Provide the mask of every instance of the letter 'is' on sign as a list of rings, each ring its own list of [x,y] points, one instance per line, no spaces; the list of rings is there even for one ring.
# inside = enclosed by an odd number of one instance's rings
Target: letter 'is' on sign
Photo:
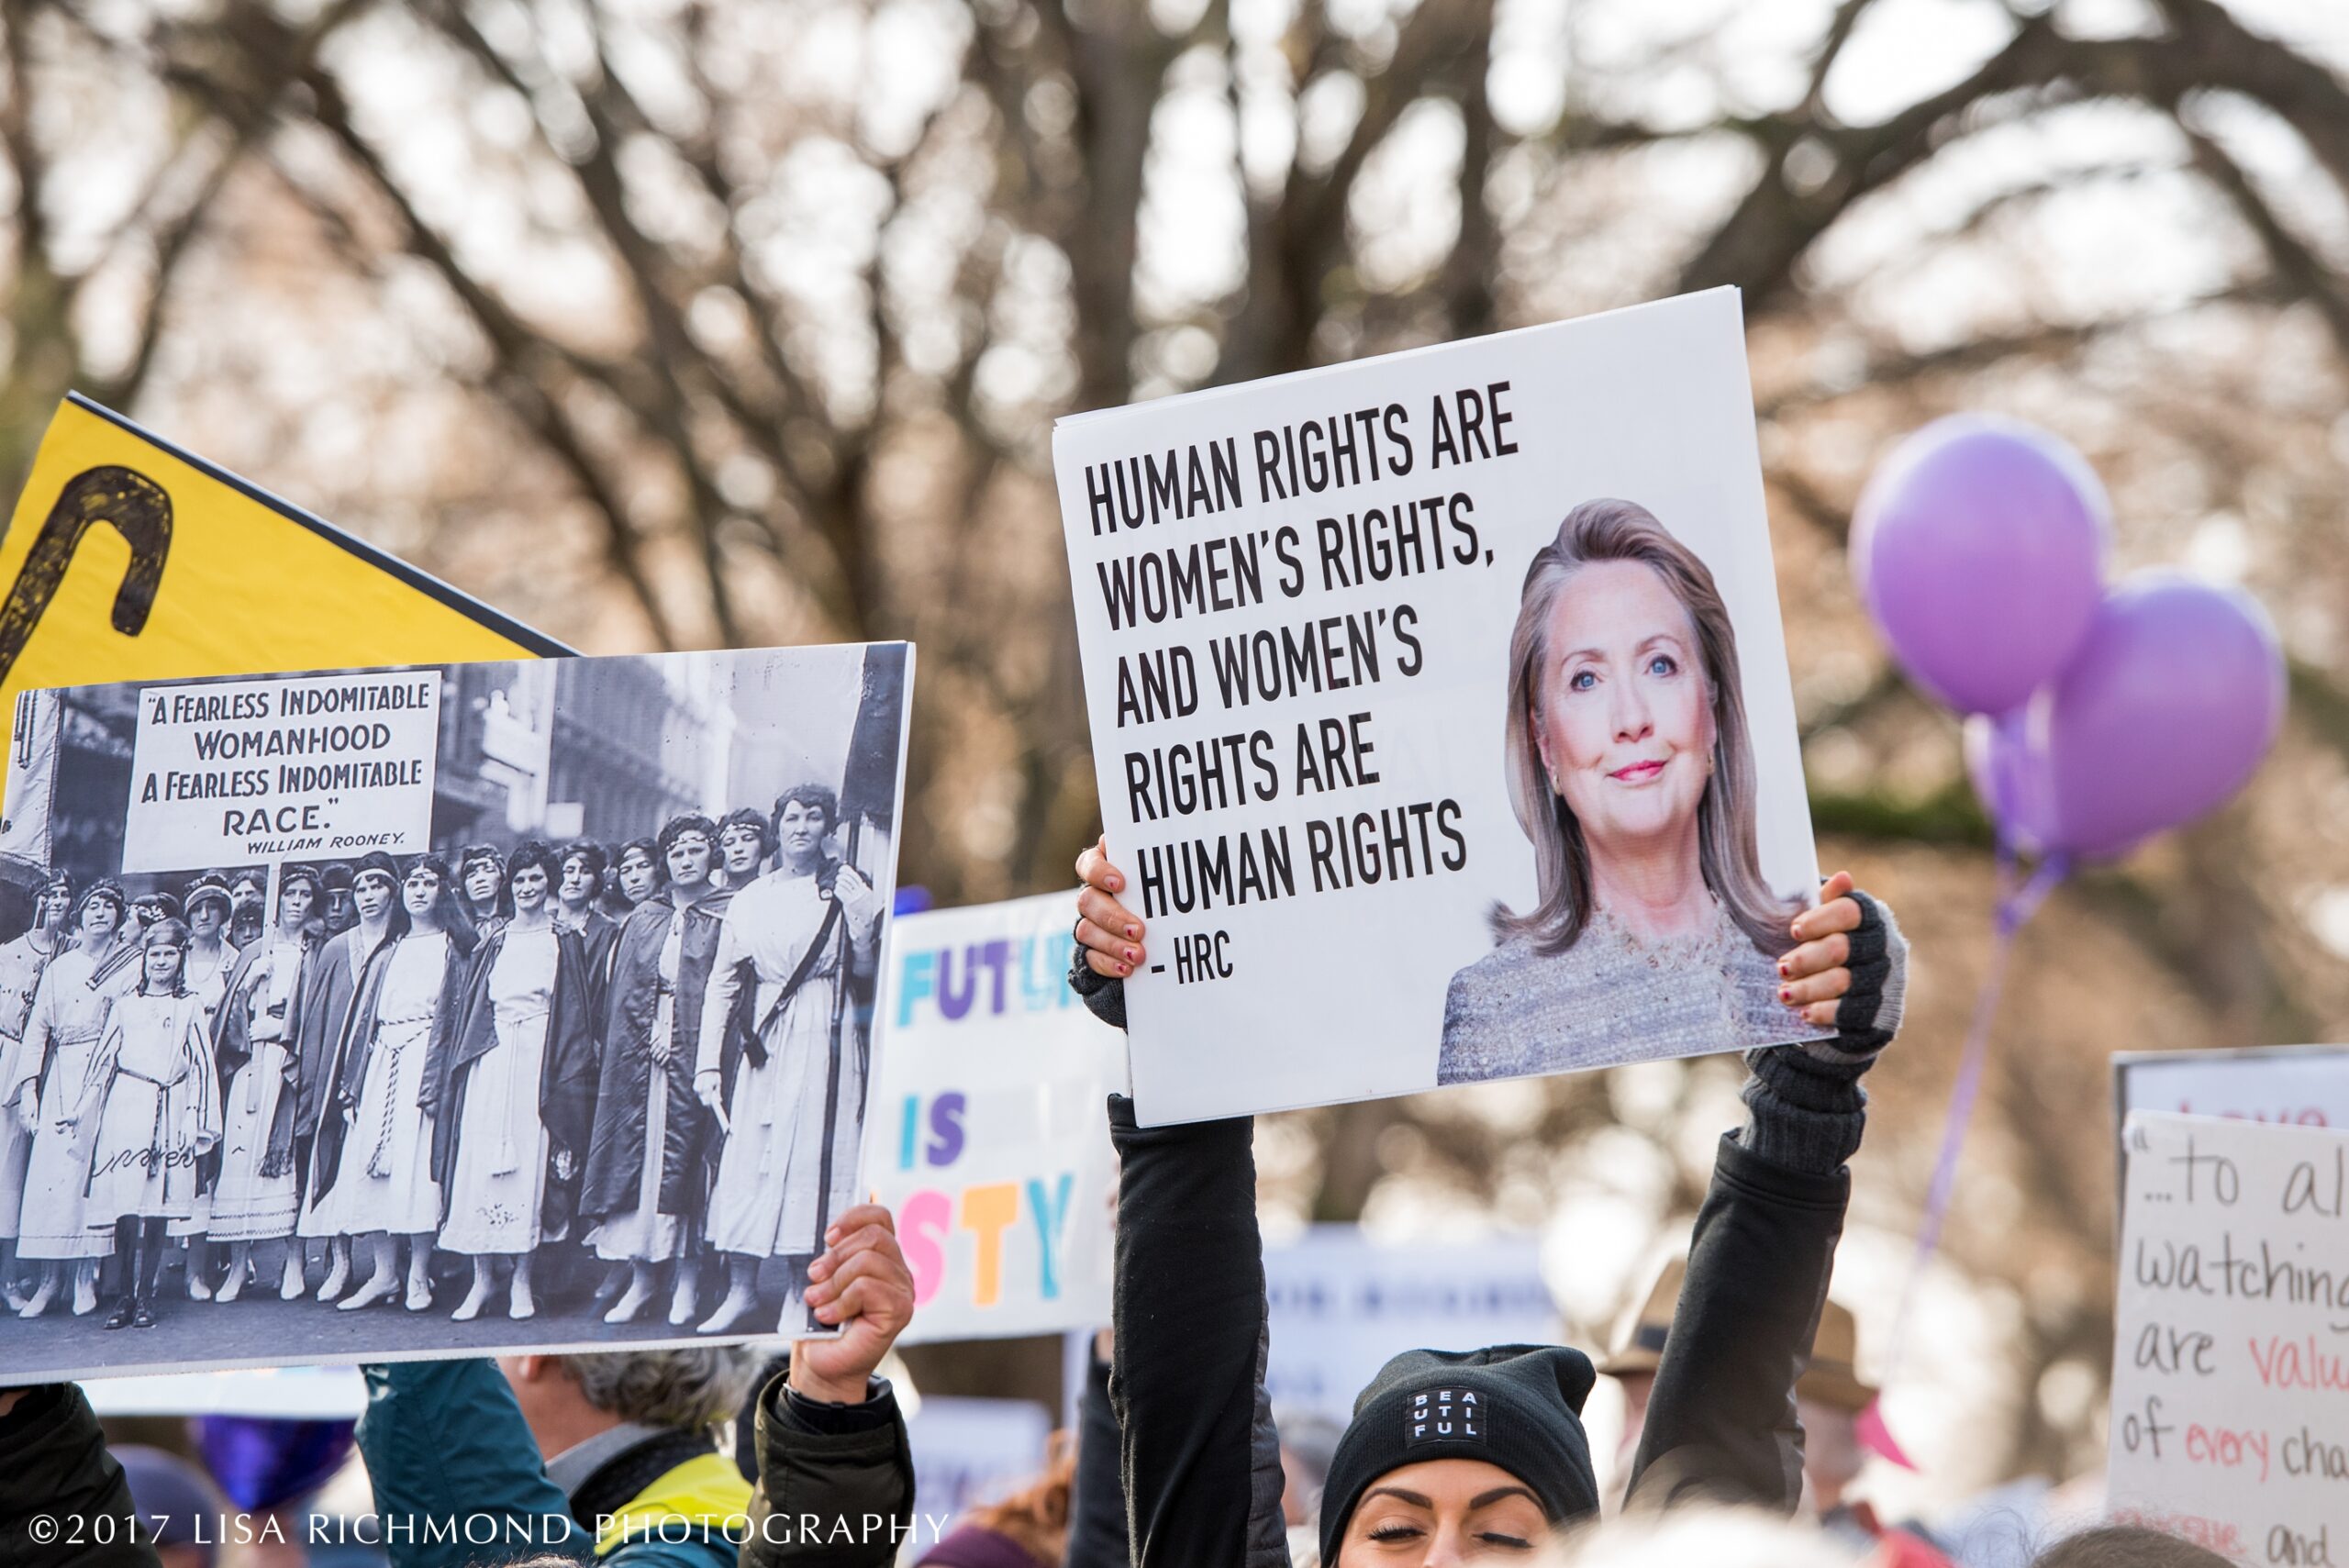
[[[270,672],[557,656],[571,651],[255,486],[162,440],[76,394],[59,406],[0,547],[0,723],[13,756],[19,693],[47,687]]]

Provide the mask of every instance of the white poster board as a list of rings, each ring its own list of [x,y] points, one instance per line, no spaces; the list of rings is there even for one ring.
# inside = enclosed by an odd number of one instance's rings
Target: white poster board
[[[1137,1115],[1148,1125],[1402,1094],[1444,1083],[1548,1073],[1816,1037],[1776,1000],[1776,953],[1818,879],[1772,562],[1737,293],[1728,288],[1637,308],[1062,420],[1053,445],[1105,830],[1146,931],[1147,960],[1127,988]]]
[[[2156,1525],[2243,1562],[2330,1562],[2327,1531],[2349,1516],[2349,1424],[2342,1420],[2342,1392],[2349,1387],[2349,1271],[2343,1267],[2344,1207],[2349,1205],[2349,1135],[2312,1128],[2138,1111],[2124,1125],[2126,1206],[2121,1252],[2108,1485],[2113,1517]]]
[[[1529,1236],[1453,1244],[1388,1244],[1371,1241],[1353,1225],[1312,1226],[1294,1243],[1266,1248],[1264,1258],[1270,1341],[1266,1382],[1275,1409],[1311,1411],[1343,1424],[1351,1418],[1354,1398],[1390,1357],[1412,1348],[1473,1349],[1493,1344],[1556,1342],[1560,1329],[1557,1310],[1540,1271],[1538,1243]]]
[[[1090,1329],[1108,1323],[1115,1162],[1104,1099],[1123,1087],[1123,1039],[1092,1017],[1067,985],[1076,901],[1070,893],[898,917],[885,959],[875,1088],[868,1119],[867,1175],[877,1198],[896,1215],[900,1242],[915,1275],[917,1310],[906,1343]]]

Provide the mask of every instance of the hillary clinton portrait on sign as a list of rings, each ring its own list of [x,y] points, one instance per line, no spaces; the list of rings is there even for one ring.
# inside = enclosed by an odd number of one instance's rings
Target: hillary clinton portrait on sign
[[[1447,997],[1438,1082],[1469,1082],[1776,1043],[1817,1033],[1778,1002],[1776,960],[1794,944],[1787,927],[1806,899],[1770,888],[1761,873],[1756,840],[1756,779],[1731,619],[1708,567],[1641,505],[1602,498],[1577,505],[1531,562],[1510,643],[1505,757],[1514,812],[1532,845],[1538,894],[1530,909],[1493,909],[1494,950],[1453,976]]]

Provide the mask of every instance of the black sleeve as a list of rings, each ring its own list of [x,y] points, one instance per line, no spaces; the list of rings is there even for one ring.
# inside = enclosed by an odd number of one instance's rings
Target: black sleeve
[[[806,1400],[788,1388],[785,1373],[768,1383],[759,1401],[754,1427],[759,1473],[749,1508],[749,1528],[739,1555],[740,1568],[889,1568],[899,1545],[912,1538],[915,1485],[907,1430],[887,1381],[874,1378],[861,1407],[828,1407]]]
[[[108,1451],[98,1421],[77,1385],[62,1384],[30,1388],[0,1422],[0,1562],[14,1568],[158,1568],[159,1555],[143,1539],[134,1540],[133,1504],[123,1469]]]
[[[1720,1146],[1711,1188],[1695,1223],[1687,1276],[1653,1387],[1631,1482],[1632,1507],[1670,1507],[1699,1497],[1791,1513],[1800,1498],[1803,1447],[1792,1392],[1807,1358],[1827,1288],[1849,1192],[1847,1170],[1821,1175],[1767,1162],[1727,1134]]]
[[[1110,1400],[1110,1362],[1089,1355],[1086,1379],[1078,1404],[1076,1471],[1074,1478],[1068,1537],[1063,1561],[1063,1568],[1125,1568],[1130,1561],[1126,1503],[1120,1470],[1120,1431]]]
[[[1109,1101],[1113,1137],[1121,1162],[1114,1291],[1115,1356],[1110,1392],[1119,1434],[1132,1564],[1137,1568],[1199,1568],[1203,1565],[1287,1568],[1277,1444],[1263,1388],[1266,1308],[1252,1149],[1252,1119],[1244,1118],[1151,1129],[1138,1127],[1130,1100],[1114,1095]]]

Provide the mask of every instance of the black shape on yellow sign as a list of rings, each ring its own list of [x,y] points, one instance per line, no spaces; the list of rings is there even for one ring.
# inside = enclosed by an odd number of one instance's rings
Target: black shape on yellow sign
[[[169,495],[154,482],[128,468],[108,465],[84,471],[65,485],[34,541],[5,605],[0,606],[0,681],[6,678],[59,588],[85,533],[101,523],[111,525],[130,547],[130,562],[115,597],[110,619],[115,631],[132,638],[143,631],[158,592],[171,547],[172,506]]]

